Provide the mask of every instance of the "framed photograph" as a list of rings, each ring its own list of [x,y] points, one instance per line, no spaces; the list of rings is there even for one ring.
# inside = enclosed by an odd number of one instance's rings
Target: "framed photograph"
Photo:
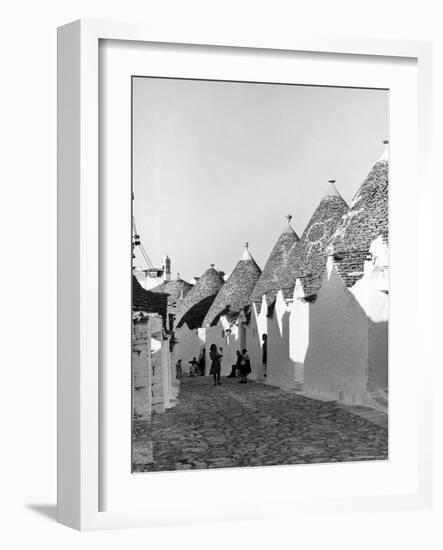
[[[420,245],[420,235],[430,225],[425,206],[432,197],[428,155],[430,139],[430,46],[426,43],[303,36],[274,38],[224,35],[212,38],[171,34],[129,24],[81,20],[58,29],[59,330],[58,385],[58,521],[80,530],[214,521],[249,519],[292,516],[310,511],[360,509],[365,511],[430,506],[431,492],[428,380],[432,361],[426,359],[426,306],[415,289],[425,287],[421,265],[432,265],[432,250]]]

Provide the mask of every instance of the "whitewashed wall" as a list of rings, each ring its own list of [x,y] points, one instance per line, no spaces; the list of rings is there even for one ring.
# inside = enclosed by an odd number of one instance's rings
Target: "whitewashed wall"
[[[304,366],[306,354],[309,344],[309,317],[311,304],[303,301],[304,292],[298,280],[294,293],[294,298],[292,303],[289,307],[290,311],[289,326],[290,335],[289,350],[290,359],[294,367],[294,387],[302,390],[304,378]]]
[[[161,348],[162,360],[162,371],[164,387],[164,405],[166,409],[170,408],[174,405],[173,398],[172,375],[171,368],[171,360],[169,348],[169,339],[163,339]]]
[[[258,313],[256,305],[252,304],[250,320],[246,328],[246,348],[248,351],[251,361],[251,368],[252,372],[249,376],[252,380],[264,381],[263,375],[262,356],[262,335],[267,333],[268,328],[267,325],[268,321],[267,316],[268,309],[265,297],[263,297],[260,313]]]
[[[223,351],[222,370],[222,374],[229,375],[232,371],[232,367],[236,362],[236,351],[240,349],[239,332],[239,328],[238,324],[229,325],[226,318],[222,317],[217,326],[224,329],[226,334],[224,352]]]
[[[376,259],[366,263],[364,275],[350,290],[345,286],[331,258],[329,258],[326,275],[316,302],[310,305],[310,325],[309,344],[305,361],[304,390],[308,393],[320,395],[352,404],[370,404],[372,397],[379,392],[387,389],[388,383],[388,295],[385,289],[380,290],[380,280],[387,280],[386,273],[387,265],[380,267],[380,262]]]
[[[370,248],[370,255],[371,259],[366,262],[364,268],[364,275],[361,280],[357,282],[351,290],[369,318],[368,351],[368,379],[367,383],[369,396],[385,391],[388,387],[388,350],[389,320],[389,266],[389,250],[385,240],[380,237],[373,241]]]
[[[186,323],[183,326],[176,330],[176,337],[178,341],[174,346],[171,359],[172,364],[171,369],[174,374],[173,375],[175,378],[175,366],[178,359],[182,359],[183,373],[186,376],[189,372],[189,362],[194,356],[198,360],[201,348],[205,346],[205,340],[204,329],[189,329]]]
[[[355,298],[346,287],[339,276],[334,266],[327,281],[323,283],[315,303],[311,304],[310,311],[310,325],[309,344],[306,356],[304,375],[304,391],[311,394],[328,397],[351,403],[364,403],[366,399],[366,390],[368,350],[368,326],[367,317]]]
[[[137,419],[146,420],[150,418],[152,405],[151,384],[152,374],[150,344],[150,337],[148,331],[148,317],[141,320],[133,325],[132,357],[133,379],[133,394],[134,412]]]
[[[249,323],[245,327],[246,341],[245,346],[249,355],[251,363],[251,372],[248,377],[254,380],[261,380],[262,376],[262,359],[261,336],[257,321],[257,316],[255,304],[252,307]]]
[[[281,291],[279,291],[277,295],[275,306],[272,316],[267,319],[268,348],[267,359],[267,383],[273,385],[284,388],[293,388],[295,385],[295,363],[290,354],[290,321],[291,313],[290,304],[287,303]]]

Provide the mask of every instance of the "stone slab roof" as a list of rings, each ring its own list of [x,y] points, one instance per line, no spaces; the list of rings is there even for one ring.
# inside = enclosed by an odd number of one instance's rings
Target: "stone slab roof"
[[[293,291],[296,279],[300,279],[306,297],[311,297],[318,292],[326,266],[327,258],[327,247],[342,217],[348,211],[348,206],[336,189],[332,180],[325,194],[313,214],[298,243],[294,245],[289,254],[290,279],[292,283],[292,291]]]
[[[132,279],[132,308],[134,312],[140,311],[148,313],[156,313],[162,316],[164,322],[166,321],[167,311],[167,305],[168,295],[163,293],[149,291],[143,288],[135,276],[133,274]]]
[[[189,328],[198,328],[202,326],[204,319],[216,296],[224,283],[224,280],[218,271],[212,265],[199,279],[183,300],[178,304],[176,316],[176,326],[179,327],[186,323],[188,324]]]
[[[329,244],[328,251],[333,257],[339,273],[348,287],[352,287],[363,274],[364,263],[368,256],[371,244],[379,235],[388,238],[388,195],[389,165],[386,151],[375,164],[352,200],[349,210],[343,217]]]
[[[290,278],[290,274],[289,263],[291,260],[289,253],[295,244],[299,241],[299,237],[289,224],[280,235],[266,263],[262,273],[252,293],[251,299],[256,305],[257,311],[261,311],[262,298],[265,294],[268,303],[272,303],[275,299],[280,288],[287,297],[290,293],[291,283],[293,288],[294,284]]]
[[[236,265],[225,284],[221,288],[205,317],[203,324],[205,328],[216,325],[221,316],[226,315],[231,322],[237,317],[241,309],[247,305],[250,301],[253,290],[261,274],[261,270],[246,248],[242,258]]]
[[[176,280],[166,281],[160,285],[149,290],[156,293],[164,293],[168,294],[168,309],[169,313],[176,313],[176,309],[180,301],[185,298],[190,291],[193,287],[193,285],[185,281],[178,276]]]

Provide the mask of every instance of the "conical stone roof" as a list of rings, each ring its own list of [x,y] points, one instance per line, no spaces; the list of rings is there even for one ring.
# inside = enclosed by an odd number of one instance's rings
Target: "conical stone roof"
[[[303,233],[299,242],[290,250],[289,258],[290,277],[293,291],[296,279],[300,277],[306,298],[313,296],[318,292],[326,265],[327,257],[327,246],[342,217],[348,211],[348,206],[336,189],[334,180],[330,180],[326,192],[311,218]]]
[[[136,277],[132,274],[132,311],[140,311],[148,313],[156,313],[162,316],[163,320],[166,321],[167,307],[167,301],[168,297],[167,294],[158,292],[155,293],[151,291],[144,289],[140,284]]]
[[[258,311],[260,311],[262,302],[262,297],[265,296],[269,304],[275,300],[277,293],[281,289],[286,298],[290,293],[291,284],[293,290],[294,283],[291,283],[288,269],[290,257],[289,252],[295,244],[299,241],[299,237],[290,225],[291,216],[287,215],[288,222],[278,239],[268,259],[261,275],[254,289],[250,300],[255,303]]]
[[[179,327],[186,323],[188,324],[189,328],[198,328],[202,326],[204,319],[216,296],[225,282],[219,272],[211,265],[199,279],[183,300],[178,304],[176,318],[176,326]]]
[[[232,319],[235,319],[243,308],[250,302],[251,295],[258,280],[261,274],[261,270],[249,252],[247,244],[243,254],[226,282],[218,293],[207,314],[203,323],[203,327],[207,328],[216,324],[221,315],[226,315]]]
[[[176,313],[177,306],[181,300],[183,300],[193,287],[193,285],[181,279],[178,274],[176,279],[170,281],[166,281],[160,285],[151,289],[152,292],[159,293],[164,293],[168,294],[168,309],[169,313]]]
[[[343,217],[329,244],[328,251],[333,257],[340,275],[349,288],[363,275],[364,263],[368,255],[370,246],[373,240],[379,236],[388,237],[388,198],[389,162],[387,142],[385,142],[385,150],[373,167],[352,200],[349,210]]]

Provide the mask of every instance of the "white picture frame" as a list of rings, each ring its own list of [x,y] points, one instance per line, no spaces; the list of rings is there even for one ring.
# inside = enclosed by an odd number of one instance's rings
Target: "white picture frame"
[[[101,40],[172,44],[177,47],[189,45],[230,48],[231,55],[238,50],[247,55],[248,51],[297,52],[343,56],[374,56],[395,59],[413,59],[417,65],[418,77],[418,159],[419,197],[426,202],[432,201],[432,185],[429,160],[431,116],[430,108],[431,46],[425,42],[374,40],[356,38],[300,36],[275,38],[257,37],[246,31],[240,38],[225,31],[218,36],[187,36],[186,31],[166,33],[141,25],[98,21],[78,21],[60,28],[58,34],[58,233],[58,497],[58,519],[60,523],[82,530],[155,525],[194,521],[186,514],[168,513],[166,504],[156,508],[129,506],[124,502],[110,510],[102,510],[100,485],[103,481],[101,454],[103,450],[101,426],[103,409],[100,405],[102,367],[99,344],[101,328],[100,317],[100,303],[106,295],[100,283],[100,263],[102,259],[99,216],[102,209],[99,173],[99,111],[99,46]],[[431,404],[427,394],[432,361],[422,355],[423,366],[417,392],[418,475],[407,488],[383,495],[340,496],[334,504],[335,509],[345,510],[357,507],[366,511],[396,508],[430,506],[432,491],[431,458],[431,435],[428,423]],[[295,510],[324,510],[331,506],[331,500],[318,495],[301,503],[281,491],[281,498],[288,516]],[[249,506],[247,516],[251,518],[262,518],[261,508],[266,500],[265,494],[263,500]],[[215,511],[206,503],[197,512],[201,521],[210,521]],[[200,472],[204,477],[219,475],[219,482],[226,482],[227,476],[235,476],[235,471],[219,472]],[[420,253],[427,266],[432,265],[432,248],[422,247]],[[422,230],[431,222],[422,215],[420,222]],[[426,316],[426,303],[421,303],[419,314]],[[153,483],[154,491],[165,481],[165,477]],[[218,510],[219,519],[232,519],[228,513],[224,514]],[[310,466],[324,476],[319,466]],[[424,354],[432,354],[430,345]],[[426,276],[418,271],[417,278]],[[423,333],[419,338],[431,338]],[[280,470],[279,481],[284,482]]]

